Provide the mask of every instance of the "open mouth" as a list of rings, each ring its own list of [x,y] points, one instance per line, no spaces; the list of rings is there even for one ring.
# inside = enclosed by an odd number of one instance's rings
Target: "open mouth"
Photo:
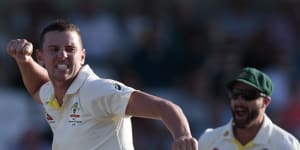
[[[249,113],[248,114],[248,109],[243,107],[238,107],[234,109],[235,118],[238,120],[245,120],[247,117]]]
[[[66,64],[58,64],[57,67],[58,69],[63,70],[67,70],[68,69],[68,65]]]

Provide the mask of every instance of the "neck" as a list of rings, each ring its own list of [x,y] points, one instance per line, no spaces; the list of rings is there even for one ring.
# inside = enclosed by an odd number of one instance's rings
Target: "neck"
[[[263,119],[259,121],[253,123],[253,125],[248,126],[250,127],[242,128],[237,128],[233,126],[233,130],[235,138],[243,145],[245,145],[255,138],[255,137],[259,131],[259,130],[261,127],[263,123]]]
[[[54,85],[54,91],[55,97],[61,106],[63,102],[63,99],[67,91],[70,86],[70,84],[68,83],[62,83],[56,84],[58,83],[53,83]]]

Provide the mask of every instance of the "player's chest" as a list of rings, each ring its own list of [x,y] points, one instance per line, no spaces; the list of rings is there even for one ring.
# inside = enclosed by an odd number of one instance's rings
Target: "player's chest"
[[[50,99],[44,103],[45,115],[47,121],[52,129],[56,129],[57,127],[64,128],[74,128],[79,127],[90,119],[92,118],[82,105],[80,98],[76,96],[72,96],[74,97],[69,97],[65,99],[63,105],[59,106],[54,100],[50,98]]]
[[[221,141],[214,143],[210,148],[209,150],[271,150],[269,146],[267,145],[251,145],[243,146],[235,144],[236,143],[225,141],[227,142]]]

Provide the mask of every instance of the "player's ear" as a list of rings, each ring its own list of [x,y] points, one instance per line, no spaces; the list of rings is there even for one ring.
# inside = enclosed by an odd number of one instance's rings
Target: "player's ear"
[[[37,61],[41,66],[45,67],[45,63],[43,59],[43,56],[41,55],[43,55],[41,50],[39,49],[37,49],[36,52],[36,57]]]
[[[81,56],[81,65],[84,65],[86,56],[86,49],[82,49]]]
[[[263,102],[266,107],[268,107],[271,102],[271,97],[269,96],[267,96],[263,98]]]

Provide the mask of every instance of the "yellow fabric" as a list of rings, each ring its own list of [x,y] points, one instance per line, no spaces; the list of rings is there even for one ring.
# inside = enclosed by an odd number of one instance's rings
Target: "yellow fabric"
[[[49,102],[48,101],[48,105],[55,109],[60,109],[60,105],[56,99],[55,96],[52,96]]]
[[[238,148],[238,150],[244,150],[244,149],[253,147],[253,144],[254,146],[253,140],[252,140],[245,145],[242,145],[235,137],[233,141],[237,146]]]

